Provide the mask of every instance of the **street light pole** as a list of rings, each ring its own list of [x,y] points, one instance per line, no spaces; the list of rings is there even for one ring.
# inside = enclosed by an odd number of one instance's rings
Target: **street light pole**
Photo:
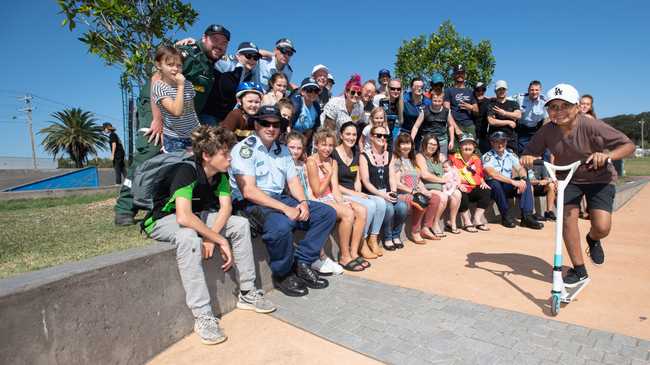
[[[644,144],[644,125],[645,121],[644,120],[640,120],[639,122],[641,126],[641,148],[643,152],[644,153],[645,153]]]
[[[35,146],[35,140],[33,131],[32,126],[32,112],[33,110],[31,102],[32,100],[32,96],[28,94],[22,98],[26,104],[26,108],[20,110],[26,112],[27,116],[27,122],[31,145],[32,155],[32,159],[33,169],[37,169],[36,151]]]

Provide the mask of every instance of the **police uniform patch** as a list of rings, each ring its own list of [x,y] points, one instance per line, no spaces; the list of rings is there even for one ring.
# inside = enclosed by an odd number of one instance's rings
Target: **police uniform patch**
[[[252,149],[249,147],[245,145],[240,149],[240,153],[239,153],[242,158],[247,159],[251,157],[253,153]]]
[[[244,144],[249,147],[253,147],[256,143],[257,141],[255,136],[250,136],[252,137],[247,138],[244,140]]]
[[[491,159],[492,158],[490,154],[488,153],[486,153],[483,157],[483,162],[489,162]]]

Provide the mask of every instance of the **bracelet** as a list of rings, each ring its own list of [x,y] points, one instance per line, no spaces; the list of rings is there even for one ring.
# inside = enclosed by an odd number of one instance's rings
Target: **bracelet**
[[[302,200],[298,202],[300,203],[299,204],[303,203],[304,202],[309,202],[306,200]]]

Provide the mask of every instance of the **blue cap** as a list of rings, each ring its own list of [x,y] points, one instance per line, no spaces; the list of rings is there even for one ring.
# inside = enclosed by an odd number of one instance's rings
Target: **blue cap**
[[[508,140],[508,138],[507,134],[502,131],[496,131],[490,135],[490,140]]]
[[[254,117],[255,120],[267,120],[271,119],[281,121],[282,117],[278,108],[276,105],[265,105],[260,107],[257,113]]]
[[[445,81],[443,75],[438,72],[435,72],[431,77],[431,84],[434,85],[439,83],[443,83],[443,85]]]
[[[380,79],[384,76],[391,77],[390,71],[387,69],[381,69],[378,73],[378,79]]]

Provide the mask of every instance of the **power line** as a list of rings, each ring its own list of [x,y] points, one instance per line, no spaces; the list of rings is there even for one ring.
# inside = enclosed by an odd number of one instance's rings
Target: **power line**
[[[31,94],[33,97],[39,99],[43,101],[48,102],[69,108],[74,108],[72,105],[68,104],[48,98],[40,96],[35,94]],[[100,117],[111,120],[115,122],[119,122],[120,120],[121,119],[115,117],[102,114],[93,112],[94,115]]]

